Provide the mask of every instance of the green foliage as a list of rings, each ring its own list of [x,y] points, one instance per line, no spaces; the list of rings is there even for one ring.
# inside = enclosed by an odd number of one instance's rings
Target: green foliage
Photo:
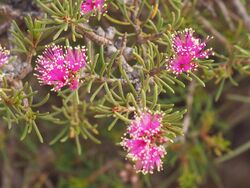
[[[54,123],[59,124],[62,130],[50,143],[50,144],[54,144],[58,141],[62,142],[62,143],[67,141],[69,139],[74,139],[77,147],[78,154],[81,154],[81,146],[79,138],[80,136],[84,138],[85,139],[89,138],[95,142],[100,144],[100,141],[95,138],[91,133],[98,134],[98,132],[96,128],[98,126],[94,125],[94,127],[88,120],[85,116],[87,109],[88,111],[88,107],[85,102],[85,101],[80,100],[77,91],[70,93],[67,97],[66,93],[62,93],[60,94],[63,99],[62,101],[63,105],[63,106],[59,108],[54,106],[54,108],[53,106],[54,112],[50,115],[55,118],[54,119],[58,120],[55,122],[54,120]]]
[[[197,176],[198,178],[197,174],[196,174],[191,170],[187,169],[189,168],[184,168],[181,176],[179,177],[180,187],[185,188],[193,188],[197,187],[197,186],[196,182],[198,181]]]
[[[214,172],[215,166],[213,162],[220,163],[249,149],[249,143],[237,153],[230,150],[230,142],[224,138],[225,122],[221,117],[224,109],[218,105],[217,101],[224,102],[224,94],[233,86],[235,87],[250,74],[250,67],[249,63],[250,53],[249,43],[250,37],[240,24],[234,34],[228,33],[218,26],[218,20],[201,20],[207,13],[201,14],[197,9],[198,1],[191,1],[183,6],[182,0],[159,0],[151,1],[147,0],[135,1],[131,3],[121,0],[108,1],[108,12],[104,15],[98,13],[83,15],[79,12],[82,0],[37,0],[36,3],[42,12],[41,17],[35,18],[29,15],[24,18],[25,26],[18,25],[16,21],[12,22],[10,38],[16,58],[26,59],[28,63],[33,65],[37,57],[46,46],[54,43],[73,46],[86,45],[89,63],[81,76],[80,87],[75,91],[64,89],[56,94],[47,90],[43,85],[35,93],[34,88],[38,88],[33,81],[34,76],[27,77],[28,82],[17,89],[4,78],[1,84],[0,95],[0,112],[9,129],[17,124],[22,133],[20,140],[24,140],[33,129],[41,143],[44,140],[38,128],[40,124],[46,122],[53,130],[48,137],[50,146],[60,141],[63,145],[56,144],[55,148],[64,147],[72,152],[67,152],[55,163],[59,171],[71,172],[75,167],[72,160],[74,155],[71,145],[71,140],[75,143],[78,154],[82,154],[85,161],[86,169],[76,169],[80,175],[74,177],[70,176],[65,180],[60,177],[58,181],[59,187],[98,187],[101,182],[112,187],[123,187],[123,183],[118,176],[118,171],[124,168],[123,164],[118,163],[116,171],[106,173],[102,171],[100,176],[96,177],[94,185],[88,173],[102,165],[103,161],[96,161],[86,157],[89,149],[99,147],[93,144],[105,144],[107,138],[102,135],[104,129],[111,135],[108,139],[116,139],[121,137],[133,117],[144,109],[164,112],[162,124],[166,133],[165,137],[170,141],[167,145],[169,149],[168,154],[172,160],[174,175],[180,175],[168,181],[178,181],[181,188],[189,188],[198,187],[209,175],[219,184],[218,175]],[[205,36],[208,24],[221,32],[229,39],[218,43],[218,39],[211,40],[211,46],[215,46],[215,54],[210,60],[198,60],[200,70],[196,72],[184,73],[177,76],[166,69],[166,63],[174,54],[171,42],[171,36],[175,31],[190,27],[194,27],[201,36]],[[237,95],[228,95],[229,99],[249,103],[249,97]],[[108,34],[109,25],[113,27],[113,37]],[[150,178],[146,177],[144,183],[150,185]],[[47,131],[44,136],[47,143]],[[8,74],[3,71],[3,77]],[[233,155],[227,156],[227,151]],[[89,139],[95,143],[88,142]],[[87,148],[82,152],[83,147]]]
[[[33,102],[33,98],[37,93],[32,90],[32,87],[28,86],[27,82],[21,90],[10,89],[6,84],[4,88],[3,86],[0,91],[1,105],[1,113],[3,114],[3,118],[8,125],[8,128],[11,129],[13,125],[14,124],[18,124],[22,122],[24,122],[25,127],[23,128],[23,132],[21,138],[21,140],[25,139],[26,136],[34,129],[41,143],[42,141],[43,143],[43,139],[38,128],[36,121],[45,117],[49,115],[49,113],[41,113],[37,110],[35,110],[36,108],[41,106],[46,103],[49,97],[49,93],[43,100],[38,103],[34,104]]]
[[[24,18],[27,29],[27,33],[22,32],[21,30],[15,21],[12,22],[12,26],[10,31],[12,37],[11,41],[14,45],[14,47],[12,51],[15,52],[28,55],[35,55],[38,50],[42,48],[39,43],[49,35],[49,32],[44,35],[43,32],[46,26],[46,24],[39,23],[39,21],[35,19],[33,21],[31,16],[28,16]]]
[[[85,17],[82,17],[80,12],[81,0],[77,0],[75,1],[71,0],[67,1],[51,0],[45,0],[43,1],[37,0],[38,5],[42,6],[40,7],[49,15],[48,19],[47,17],[41,20],[40,19],[40,23],[44,23],[50,25],[43,31],[52,30],[54,31],[53,41],[56,41],[60,36],[63,32],[68,32],[66,31],[70,30],[73,41],[76,41],[76,37],[81,38],[83,37],[76,31],[77,24],[87,22],[89,16]]]

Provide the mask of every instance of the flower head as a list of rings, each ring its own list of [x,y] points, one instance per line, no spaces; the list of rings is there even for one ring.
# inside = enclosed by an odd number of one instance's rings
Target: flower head
[[[95,10],[97,10],[99,12],[104,12],[105,6],[105,0],[83,0],[81,7],[82,14],[86,14],[90,13]]]
[[[146,135],[148,136],[153,135],[161,130],[161,120],[162,114],[153,114],[149,112],[145,111],[147,112],[142,112],[141,116],[136,116],[135,120],[133,121],[132,122],[128,129],[129,134],[134,137],[140,137]]]
[[[39,74],[36,74],[41,84],[48,85],[52,85],[54,86],[53,90],[57,91],[61,89],[61,88],[65,86],[69,86],[73,90],[78,87],[80,74],[80,70],[86,66],[87,61],[85,48],[81,48],[75,47],[77,48],[68,47],[64,48],[60,46],[53,45],[45,50],[42,55],[38,57],[36,69]]]
[[[0,45],[0,67],[1,67],[8,62],[9,58],[9,54],[11,53]]]
[[[194,31],[191,29],[186,29],[182,32],[178,32],[172,36],[172,44],[175,55],[171,58],[167,67],[167,69],[171,71],[176,74],[179,74],[183,72],[188,72],[194,70],[198,67],[198,64],[194,61],[198,59],[203,59],[207,58],[212,54],[211,49],[205,50],[206,44],[209,38],[202,42],[200,38],[194,36]]]
[[[134,120],[133,119],[131,123],[127,130],[129,138],[124,138],[121,144],[128,153],[127,157],[135,161],[135,168],[137,172],[141,172],[145,174],[149,173],[153,173],[153,172],[156,167],[158,171],[162,169],[162,158],[166,155],[166,151],[162,144],[168,141],[163,137],[162,132],[163,134],[161,122],[163,114],[161,113],[152,113],[148,111],[140,113],[140,116],[136,116]]]

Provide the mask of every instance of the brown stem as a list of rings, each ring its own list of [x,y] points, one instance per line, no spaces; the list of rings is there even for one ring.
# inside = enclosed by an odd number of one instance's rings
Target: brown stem
[[[235,8],[238,13],[242,18],[246,27],[248,30],[249,32],[250,30],[250,17],[245,7],[240,0],[232,0],[232,4],[233,4]]]
[[[112,41],[102,36],[98,35],[92,31],[87,30],[82,24],[80,24],[76,25],[76,27],[77,31],[91,40],[97,43],[97,44],[104,45],[112,45],[113,43]]]
[[[197,12],[197,18],[198,20],[205,28],[206,29],[216,38],[223,44],[224,44],[226,48],[227,48],[230,52],[233,47],[223,35],[212,26],[208,20],[203,17]]]
[[[224,18],[228,24],[228,25],[230,29],[230,30],[234,31],[235,29],[235,27],[232,21],[228,10],[225,4],[222,0],[214,0],[215,3],[217,3],[224,17]]]
[[[153,76],[160,73],[162,71],[166,70],[166,66],[162,66],[157,68],[152,69],[149,73],[150,76]]]

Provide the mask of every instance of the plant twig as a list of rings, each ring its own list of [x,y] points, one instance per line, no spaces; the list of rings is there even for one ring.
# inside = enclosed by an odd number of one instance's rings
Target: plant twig
[[[240,0],[231,0],[231,1],[239,15],[241,16],[247,29],[248,29],[249,32],[250,30],[250,17],[245,7]]]
[[[197,18],[198,20],[205,28],[206,29],[216,38],[223,44],[224,44],[226,48],[230,51],[231,51],[232,47],[233,47],[223,35],[213,27],[207,19],[202,16],[197,12]]]
[[[215,160],[215,163],[219,164],[232,159],[237,156],[249,150],[250,148],[250,141],[249,141],[245,143],[234,150],[223,156]]]
[[[85,36],[91,40],[101,45],[112,45],[113,43],[112,41],[105,37],[99,35],[92,31],[86,29],[82,24],[78,24],[76,27],[77,31]]]
[[[230,29],[230,30],[234,31],[235,29],[235,27],[232,21],[229,13],[227,8],[225,4],[222,0],[214,0],[215,3],[217,3],[224,17],[224,18],[228,24],[228,25]]]
[[[183,129],[184,135],[186,135],[188,132],[190,126],[192,113],[192,109],[193,103],[194,95],[196,84],[197,83],[193,80],[190,84],[188,88],[188,92],[186,100],[187,108],[187,113],[184,118],[183,125]],[[183,141],[185,140],[185,136],[183,137]]]

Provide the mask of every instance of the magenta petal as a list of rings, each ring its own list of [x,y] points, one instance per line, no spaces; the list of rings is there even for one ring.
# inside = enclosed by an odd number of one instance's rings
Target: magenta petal
[[[90,13],[95,10],[96,10],[102,13],[103,11],[104,13],[104,10],[105,0],[85,0],[82,2],[81,9],[82,14],[86,14]]]
[[[191,29],[186,29],[185,31],[181,32],[179,32],[175,35],[174,35],[172,39],[173,49],[175,53],[175,57],[174,55],[170,60],[168,64],[167,69],[171,71],[175,74],[181,74],[182,72],[186,72],[192,71],[196,69],[198,65],[199,64],[195,63],[196,59],[201,59],[208,58],[209,55],[211,55],[211,50],[203,50],[206,46],[206,41],[202,42],[201,41],[200,39],[194,36],[194,31]]]
[[[149,112],[143,112],[140,117],[136,117],[134,121],[133,120],[130,127],[129,125],[128,132],[133,136],[142,136],[146,134],[148,135],[152,135],[159,131],[161,126],[161,116],[163,115],[157,114],[152,114]]]
[[[161,122],[163,114],[161,113],[156,113],[154,114],[148,111],[143,112],[133,120],[128,128],[128,132],[129,138],[124,138],[121,144],[128,153],[127,157],[135,161],[135,166],[136,171],[144,173],[144,174],[149,173],[153,173],[154,169],[161,170],[162,168],[162,158],[165,156],[166,152],[162,144],[168,141],[162,134],[161,126]]]
[[[85,52],[85,48],[74,48],[74,49],[70,47],[65,49],[65,51],[63,47],[53,45],[45,50],[42,55],[38,57],[37,64],[36,68],[35,68],[38,73],[37,77],[42,84],[46,85],[50,85],[54,86],[53,90],[57,91],[61,89],[61,88],[65,86],[69,86],[73,90],[77,89],[78,87],[80,72],[80,70],[86,66],[87,62]]]
[[[131,154],[135,157],[136,157],[143,151],[146,146],[147,142],[146,144],[145,140],[141,139],[133,139],[131,140],[126,140],[125,147],[127,147],[128,151],[130,151]]]
[[[81,9],[83,14],[87,14],[91,12],[92,10],[93,12],[94,6],[94,2],[93,4],[92,0],[86,0],[82,2]]]
[[[4,49],[5,48],[2,48],[1,44],[0,47],[0,67],[7,63],[9,60],[9,56],[10,52],[9,51]]]

